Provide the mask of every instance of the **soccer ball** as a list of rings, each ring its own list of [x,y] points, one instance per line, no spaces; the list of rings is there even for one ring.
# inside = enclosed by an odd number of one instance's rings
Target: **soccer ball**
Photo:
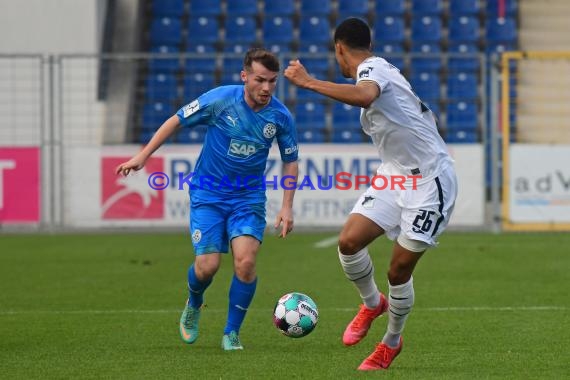
[[[318,321],[318,310],[314,301],[309,296],[297,292],[293,292],[283,295],[277,302],[274,309],[274,324],[279,330],[283,334],[289,337],[296,338],[304,337],[313,331]]]

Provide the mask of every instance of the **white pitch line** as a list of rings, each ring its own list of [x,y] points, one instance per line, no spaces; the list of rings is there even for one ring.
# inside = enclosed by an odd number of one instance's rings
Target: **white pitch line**
[[[166,309],[148,310],[143,310],[125,309],[123,310],[14,310],[0,311],[0,315],[46,314],[63,315],[67,314],[71,315],[76,314],[99,314],[103,315],[118,314],[171,314],[180,313],[182,310],[170,310]],[[467,307],[436,307],[414,308],[412,312],[470,312],[491,311],[495,312],[528,311],[569,311],[570,307],[562,306],[507,306],[503,307],[477,306]],[[355,312],[356,308],[322,308],[318,310],[324,312],[328,311],[335,312]],[[206,308],[205,312],[212,312],[216,313],[227,312],[227,309],[222,309]],[[268,312],[270,309],[250,309],[249,312]]]
[[[333,236],[317,242],[314,245],[315,248],[327,248],[336,245],[338,241],[338,236]]]

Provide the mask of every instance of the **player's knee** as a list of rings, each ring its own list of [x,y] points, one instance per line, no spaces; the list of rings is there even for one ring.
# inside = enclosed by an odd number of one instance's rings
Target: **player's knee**
[[[412,275],[413,269],[406,266],[400,263],[392,263],[388,272],[388,279],[390,284],[395,285],[400,285],[405,283],[409,281]]]
[[[211,279],[216,273],[219,267],[220,266],[210,265],[206,265],[195,269],[197,270],[196,271],[196,275],[199,279],[203,281]]]
[[[241,258],[240,260],[236,260],[234,264],[234,269],[236,274],[239,279],[246,282],[250,282],[254,280],[256,275],[256,267],[255,258]]]
[[[339,251],[344,255],[353,255],[359,251],[363,248],[359,242],[353,237],[349,234],[342,233],[339,238],[338,245]]]
[[[195,265],[194,263],[196,275],[200,280],[204,281],[212,278],[217,272],[220,266],[220,261],[213,258],[212,259],[196,260]]]
[[[412,275],[415,265],[411,262],[397,259],[393,259],[390,264],[390,266],[387,275],[389,282],[393,285],[398,285],[403,284],[409,281]]]

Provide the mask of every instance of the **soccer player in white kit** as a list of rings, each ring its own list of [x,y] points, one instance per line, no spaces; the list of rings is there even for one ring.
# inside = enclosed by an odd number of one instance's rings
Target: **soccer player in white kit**
[[[395,67],[383,59],[372,54],[370,28],[363,20],[349,17],[336,28],[334,38],[336,59],[344,77],[356,79],[356,84],[338,84],[311,77],[299,61],[291,61],[284,74],[293,84],[316,92],[341,102],[362,108],[360,120],[364,132],[369,135],[377,149],[382,162],[377,171],[378,176],[395,177],[421,176],[414,188],[412,178],[402,186],[380,190],[370,186],[356,203],[339,236],[338,253],[341,265],[346,275],[356,286],[363,302],[356,316],[348,325],[343,336],[343,343],[348,346],[356,344],[365,337],[374,319],[388,311],[387,331],[372,353],[359,365],[358,370],[387,369],[402,349],[402,330],[414,303],[413,270],[426,249],[437,245],[436,239],[445,229],[451,216],[457,193],[457,182],[452,160],[438,131],[433,113],[416,95],[408,82]],[[382,234],[395,241],[388,273],[388,300],[379,290],[374,279],[374,267],[366,247]]]

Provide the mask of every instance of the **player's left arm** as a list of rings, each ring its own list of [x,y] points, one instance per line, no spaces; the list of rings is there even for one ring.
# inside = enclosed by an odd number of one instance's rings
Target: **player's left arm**
[[[340,84],[327,81],[319,80],[309,75],[299,60],[291,61],[283,75],[294,84],[299,87],[308,89],[341,102],[354,106],[364,108],[368,108],[375,99],[379,97],[381,92],[380,88],[376,82],[369,80],[360,81],[356,84]]]
[[[284,179],[285,177],[283,196],[281,209],[276,217],[276,221],[274,227],[277,229],[282,223],[282,228],[279,236],[284,238],[289,233],[293,230],[294,223],[293,212],[293,202],[298,175],[298,164],[297,160],[292,162],[284,162],[282,174]]]

